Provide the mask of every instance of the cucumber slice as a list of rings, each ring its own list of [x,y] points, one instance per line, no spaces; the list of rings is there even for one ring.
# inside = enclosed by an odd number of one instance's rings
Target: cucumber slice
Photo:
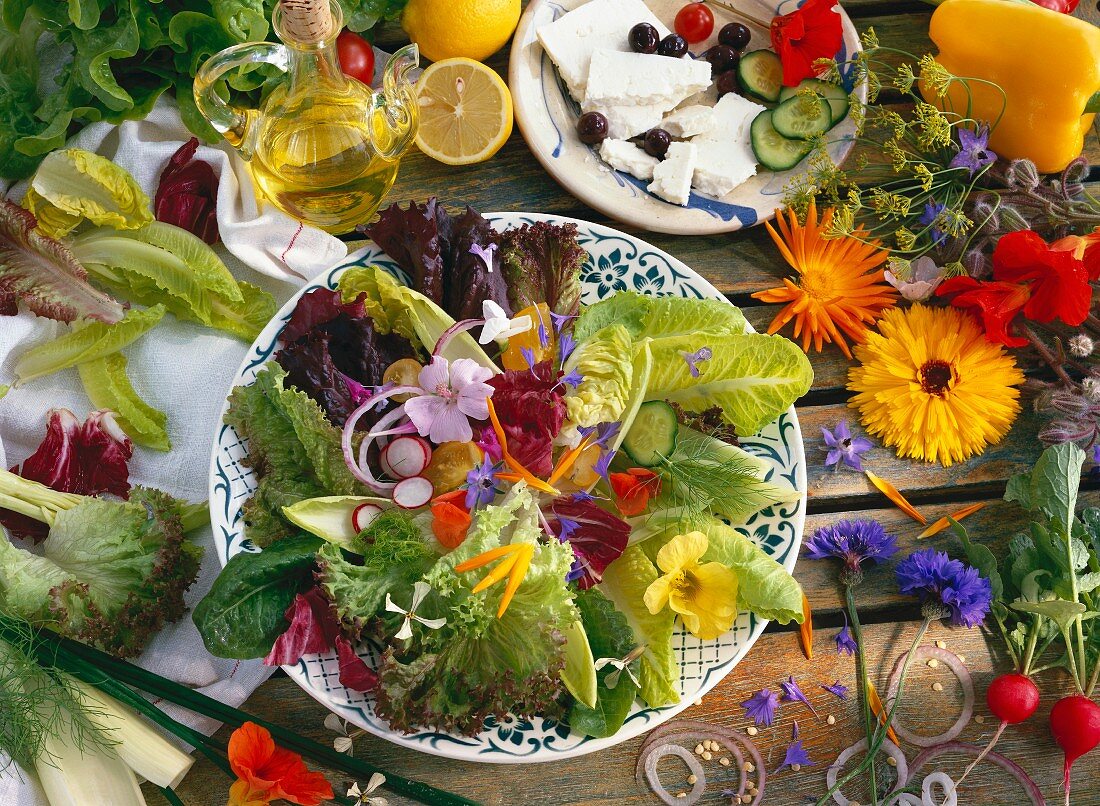
[[[633,462],[642,467],[651,467],[659,464],[665,458],[670,456],[675,448],[679,423],[675,412],[669,404],[663,401],[649,401],[640,406],[634,421],[622,442],[622,447]]]
[[[782,82],[782,66],[778,57],[774,52],[765,50],[755,50],[741,56],[738,66],[738,77],[744,90],[764,100],[773,102],[778,100]]]
[[[779,134],[790,139],[808,139],[823,134],[831,127],[831,113],[829,104],[822,98],[818,97],[807,98],[803,96],[797,95],[781,103],[773,110],[772,125]]]
[[[782,87],[780,91],[778,101],[783,102],[794,96],[802,89],[809,88],[828,102],[830,106],[831,122],[834,127],[847,116],[850,106],[849,96],[841,86],[814,78],[804,79],[797,87]]]
[[[776,131],[772,123],[773,111],[765,110],[754,119],[751,125],[750,134],[752,149],[757,159],[764,168],[774,171],[782,171],[790,169],[797,165],[811,150],[811,146],[807,141],[785,138]]]

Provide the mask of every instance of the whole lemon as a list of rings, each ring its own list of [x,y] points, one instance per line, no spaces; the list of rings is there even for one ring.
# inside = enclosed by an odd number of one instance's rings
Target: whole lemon
[[[515,29],[521,12],[521,0],[409,0],[404,10],[401,22],[403,28],[418,46],[422,55],[433,62],[456,57],[463,57],[482,61],[503,47]]]

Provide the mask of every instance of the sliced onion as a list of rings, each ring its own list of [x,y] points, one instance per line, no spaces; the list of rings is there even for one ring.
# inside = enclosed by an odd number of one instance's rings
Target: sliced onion
[[[841,752],[835,761],[828,769],[826,779],[827,788],[831,789],[835,786],[840,772],[844,766],[855,754],[868,748],[868,741],[865,737]],[[905,785],[909,776],[907,761],[902,751],[888,739],[884,739],[881,747],[897,764],[897,783],[892,791],[896,792]],[[838,790],[832,793],[833,800],[840,806],[849,806],[851,802]]]
[[[935,771],[926,776],[922,782],[922,801],[929,806],[958,806],[958,799],[955,781],[943,771]],[[940,788],[942,794],[938,796],[934,793],[933,788],[937,784]]]
[[[651,732],[641,746],[638,766],[636,772],[640,782],[644,754],[658,742],[684,742],[694,746],[707,739],[720,741],[735,759],[739,770],[738,796],[744,794],[747,780],[747,775],[744,769],[744,755],[740,748],[744,749],[751,757],[757,771],[757,790],[752,805],[756,806],[762,802],[767,778],[763,759],[759,751],[752,741],[738,731],[698,720],[682,719],[668,722]]]
[[[373,473],[369,470],[368,461],[369,447],[374,440],[385,437],[403,434],[415,433],[417,429],[410,421],[393,428],[388,427],[406,417],[403,408],[399,406],[381,417],[370,432],[366,434],[360,444],[358,456],[358,465],[363,472],[369,474],[373,479]],[[389,484],[389,482],[378,481],[381,485]],[[386,489],[392,489],[392,484]]]
[[[438,338],[432,352],[432,357],[439,356],[447,345],[452,339],[460,334],[480,325],[484,325],[485,319],[465,319],[457,322],[444,331]]]
[[[352,444],[355,426],[365,413],[375,407],[379,403],[397,394],[420,394],[424,391],[415,386],[398,386],[374,395],[355,409],[346,421],[341,434],[341,446],[345,462],[353,476],[376,492],[386,492],[396,484],[379,481],[372,475],[366,462],[357,462]],[[367,435],[361,448],[361,457],[366,458],[365,447],[375,436]],[[393,416],[394,412],[389,412],[379,422]],[[392,423],[396,418],[392,418],[387,424]],[[397,418],[403,415],[398,412]],[[401,408],[394,411],[401,412]]]
[[[898,722],[896,715],[890,724],[900,738],[918,747],[925,748],[955,739],[969,723],[973,714],[975,699],[974,685],[971,675],[961,660],[953,652],[931,645],[921,645],[915,651],[913,662],[918,663],[926,657],[935,658],[946,665],[958,678],[963,690],[964,701],[962,711],[957,721],[947,730],[936,736],[924,736],[908,730]],[[886,701],[888,710],[891,702],[895,699],[901,682],[900,677],[902,668],[909,653],[902,653],[896,662],[889,681]]]
[[[1040,789],[1025,771],[1017,764],[1001,754],[990,750],[985,756],[985,760],[996,764],[1013,776],[1027,793],[1033,806],[1043,806],[1045,801]],[[975,744],[963,742],[951,741],[923,750],[915,759],[911,769],[910,776],[914,775],[926,764],[942,755],[952,752],[957,752],[965,755],[978,756],[985,749]]]
[[[644,779],[656,796],[667,806],[690,806],[700,800],[705,790],[706,784],[704,770],[694,754],[677,744],[671,743],[660,743],[652,747],[640,757],[636,770],[641,784],[640,775],[644,767]],[[686,797],[677,797],[667,791],[661,782],[656,768],[660,759],[671,755],[676,756],[682,759],[696,780]]]

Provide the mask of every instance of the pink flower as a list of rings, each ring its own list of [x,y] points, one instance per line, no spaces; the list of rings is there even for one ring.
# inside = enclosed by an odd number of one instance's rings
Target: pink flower
[[[419,372],[418,383],[424,393],[407,401],[404,405],[404,410],[421,435],[438,444],[449,441],[467,442],[473,438],[473,430],[468,419],[485,420],[488,416],[487,398],[493,394],[493,388],[485,382],[493,375],[492,371],[467,358],[456,359],[453,363],[440,356],[433,356],[431,363]]]

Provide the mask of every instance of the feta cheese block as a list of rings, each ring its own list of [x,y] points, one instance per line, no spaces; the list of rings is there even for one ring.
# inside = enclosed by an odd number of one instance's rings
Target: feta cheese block
[[[733,93],[728,93],[721,98],[713,108],[714,124],[710,130],[692,140],[698,150],[697,162],[694,168],[692,184],[698,192],[717,197],[724,196],[756,174],[757,161],[751,147],[750,128],[753,119],[766,108]]]
[[[674,142],[670,144],[664,160],[659,162],[653,169],[653,181],[647,186],[650,192],[672,203],[683,206],[687,204],[690,196],[693,175],[695,170],[698,151],[697,146],[691,142]]]
[[[639,179],[646,180],[653,179],[654,169],[658,164],[659,160],[627,140],[607,138],[601,143],[599,152],[602,159],[614,169],[626,172]]]
[[[556,66],[574,98],[579,102],[584,99],[592,52],[598,48],[629,51],[628,32],[636,23],[647,22],[656,28],[661,39],[671,33],[641,0],[591,0],[551,23],[541,26],[536,33],[542,47]]]
[[[684,98],[707,88],[711,82],[711,68],[708,61],[687,58],[679,59],[664,56],[598,48],[592,52],[584,101],[599,106],[639,106],[668,103],[666,110],[676,105]]]
[[[666,100],[647,106],[606,106],[587,101],[581,104],[582,112],[598,111],[608,119],[608,138],[624,140],[629,139],[644,133],[660,124],[664,113],[672,105]]]
[[[715,120],[714,112],[712,107],[703,105],[692,105],[676,109],[662,121],[661,127],[674,137],[688,139],[707,132],[713,127]]]

